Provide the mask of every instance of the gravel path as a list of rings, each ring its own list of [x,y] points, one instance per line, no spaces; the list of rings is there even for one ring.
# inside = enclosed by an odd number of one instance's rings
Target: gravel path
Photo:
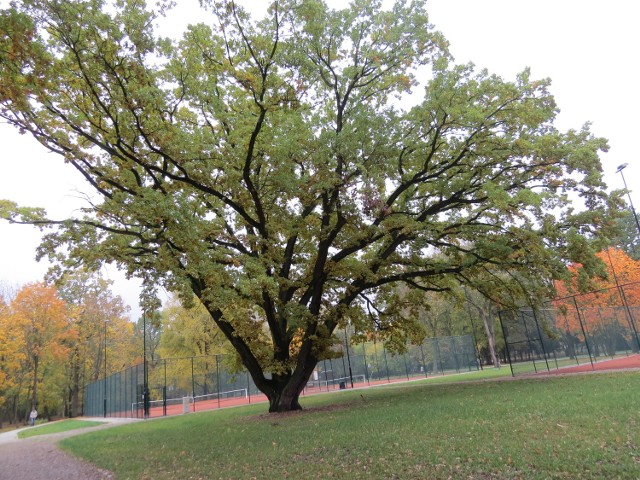
[[[62,433],[36,436],[23,439],[17,439],[17,431],[7,432],[0,435],[0,480],[93,480],[114,479],[113,473],[102,470],[59,449],[56,444],[61,439],[99,429],[107,428],[123,422],[110,420],[103,425],[68,431]]]

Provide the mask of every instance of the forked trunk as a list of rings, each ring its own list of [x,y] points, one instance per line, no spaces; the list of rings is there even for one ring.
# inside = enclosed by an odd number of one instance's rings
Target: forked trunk
[[[303,409],[299,402],[299,398],[309,379],[317,363],[317,359],[312,356],[309,349],[303,348],[300,353],[299,362],[299,366],[289,375],[279,376],[274,376],[272,380],[271,387],[265,393],[269,400],[269,413],[295,411]],[[304,354],[306,361],[301,361]]]
[[[299,402],[299,398],[307,382],[312,370],[308,372],[297,370],[290,375],[280,376],[282,377],[274,376],[272,386],[266,393],[269,400],[269,412],[271,413],[301,410],[302,408]]]
[[[284,392],[284,391],[275,394],[269,397],[269,413],[275,413],[293,411],[301,410],[302,408],[299,402],[300,391],[296,393],[292,392]]]

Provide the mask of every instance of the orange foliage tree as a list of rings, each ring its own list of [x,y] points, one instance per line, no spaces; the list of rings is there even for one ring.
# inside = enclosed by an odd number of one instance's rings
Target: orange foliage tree
[[[109,288],[109,282],[89,273],[80,271],[64,277],[57,288],[40,283],[26,284],[14,295],[0,295],[0,421],[7,420],[13,423],[26,416],[33,406],[37,406],[40,416],[56,415],[75,416],[83,413],[83,385],[130,366],[140,355],[141,342],[136,339],[133,323],[129,321],[126,307],[121,298],[112,294]],[[108,365],[103,361],[109,356]]]
[[[636,351],[638,347],[637,328],[637,316],[640,311],[640,260],[634,260],[622,250],[615,248],[610,248],[596,254],[604,262],[607,278],[592,278],[587,281],[580,264],[570,265],[571,281],[557,281],[555,285],[559,299],[553,302],[560,313],[557,323],[559,330],[563,331],[567,339],[571,338],[584,340],[584,334],[590,335],[596,355],[600,354],[600,347],[604,348],[607,354],[613,355],[621,338]],[[580,293],[588,289],[590,293]]]
[[[4,321],[8,316],[8,306],[2,297],[0,297],[0,412],[6,402],[6,394],[13,384],[10,372],[12,371],[11,363],[13,359],[12,352],[13,354],[12,339],[9,330],[10,322]]]
[[[17,420],[19,414],[25,414],[30,408],[39,406],[40,396],[45,399],[44,406],[50,408],[59,396],[56,387],[57,373],[67,356],[68,350],[67,342],[72,331],[66,303],[58,297],[56,289],[40,283],[26,284],[19,290],[15,298],[4,310],[1,320],[3,337],[7,340],[5,346],[7,355],[13,364],[7,365],[6,374],[10,375],[11,388],[5,393],[11,402],[12,420]]]
[[[70,317],[73,322],[73,336],[70,340],[70,356],[65,365],[66,384],[65,389],[65,413],[70,416],[82,415],[82,397],[84,385],[121,370],[134,363],[141,348],[136,348],[134,324],[130,322],[127,316],[128,309],[119,296],[114,296],[110,289],[110,282],[90,272],[78,271],[71,275],[65,275],[59,285],[60,296],[67,302],[72,313]]]

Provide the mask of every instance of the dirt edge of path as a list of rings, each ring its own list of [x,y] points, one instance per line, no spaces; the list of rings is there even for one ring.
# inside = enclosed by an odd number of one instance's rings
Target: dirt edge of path
[[[112,427],[124,422],[114,422],[107,420],[103,425],[78,429],[59,433],[35,436],[23,439],[17,438],[17,431],[2,433],[3,439],[0,443],[0,480],[102,480],[115,478],[113,473],[99,468],[60,449],[57,443],[62,439],[94,431]]]

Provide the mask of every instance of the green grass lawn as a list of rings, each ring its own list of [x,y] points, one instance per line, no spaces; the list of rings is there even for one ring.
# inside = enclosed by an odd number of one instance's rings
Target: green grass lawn
[[[115,473],[117,479],[361,479],[487,479],[637,479],[640,474],[640,374],[620,373],[494,381],[434,384],[432,380],[361,390],[350,390],[304,398],[305,412],[282,415],[265,415],[266,404],[179,416],[126,425],[67,439],[62,442],[63,448]]]
[[[486,367],[482,370],[474,370],[469,372],[465,372],[457,374],[443,375],[442,376],[438,375],[432,376],[424,381],[430,383],[458,383],[468,381],[474,381],[492,379],[503,377],[509,379],[512,375],[510,367],[507,365],[500,368]]]
[[[26,438],[34,436],[57,433],[83,428],[95,426],[104,424],[105,422],[81,420],[76,420],[70,419],[68,420],[58,421],[23,430],[17,433],[19,438]]]

